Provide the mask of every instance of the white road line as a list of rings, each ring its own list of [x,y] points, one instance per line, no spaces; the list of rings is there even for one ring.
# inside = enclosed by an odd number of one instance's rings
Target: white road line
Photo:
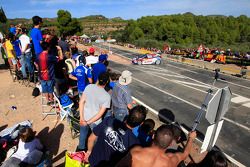
[[[156,89],[158,91],[173,97],[181,101],[194,107],[198,109],[200,109],[200,106],[199,106],[188,101],[172,94],[163,90],[160,89],[141,80],[134,77],[133,76],[133,80],[135,80],[154,89]],[[246,126],[232,120],[228,118],[223,117],[223,119],[224,119],[229,122],[248,131],[250,131],[250,128]],[[115,70],[113,71],[117,71],[121,73],[121,71]]]
[[[224,81],[226,80],[218,79],[222,82],[224,82],[229,83],[233,85],[237,86],[247,89],[249,89],[250,91],[250,87],[249,87],[242,85],[237,84],[229,81]]]
[[[186,81],[182,81],[174,80],[176,82],[181,83],[187,85],[191,85],[205,88],[211,88],[209,87],[208,86],[199,84],[187,82]]]
[[[250,101],[250,99],[242,96],[237,96],[239,97],[235,97],[231,99],[232,102],[237,103],[243,103],[249,101]]]
[[[158,72],[152,71],[154,72],[148,72],[151,73],[156,74],[164,76],[173,77],[178,78],[185,79],[185,77],[171,74],[166,74]]]
[[[181,98],[174,95],[168,92],[162,90],[156,87],[145,82],[135,78],[134,76],[133,79],[155,89],[159,91],[175,98],[188,104],[196,108],[200,109],[200,106],[194,104]],[[231,123],[244,129],[248,131],[250,131],[250,128],[247,127],[239,123],[234,121],[227,118],[224,120],[226,120]],[[128,59],[127,57],[121,55],[121,57],[125,57],[127,59]],[[121,71],[117,70],[113,70],[116,71],[117,71],[121,73]],[[198,81],[199,82],[203,84],[205,83]],[[195,80],[195,79],[190,78],[190,79]],[[126,66],[128,67],[128,65],[123,65]],[[207,85],[209,84],[204,84]],[[224,116],[223,118],[225,118]]]
[[[246,103],[244,104],[241,105],[249,108],[250,108],[250,103]]]
[[[168,64],[166,65],[179,69],[183,71],[187,71],[193,73],[198,74],[198,72],[193,71],[186,69],[185,69],[178,67]]]
[[[158,117],[158,111],[157,111],[149,106],[145,104],[145,103],[134,97],[132,97],[133,99],[134,100],[139,104],[144,106],[145,107],[154,114]],[[229,161],[236,165],[240,167],[247,167],[241,163],[225,153],[224,154],[227,158],[228,160],[229,158]],[[180,127],[185,134],[187,135],[189,133],[188,130],[187,130],[182,126],[180,124]],[[200,143],[203,143],[203,141],[202,141],[198,138],[195,139]],[[172,122],[166,118],[165,118],[167,121],[172,123],[174,122]]]

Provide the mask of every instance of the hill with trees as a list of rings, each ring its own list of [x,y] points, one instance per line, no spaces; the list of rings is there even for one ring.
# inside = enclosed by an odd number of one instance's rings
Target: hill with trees
[[[156,47],[161,48],[165,43],[169,44],[173,47],[184,48],[191,48],[196,47],[200,44],[210,47],[226,48],[230,48],[236,50],[246,51],[250,51],[250,18],[244,15],[237,17],[229,16],[229,17],[217,15],[205,16],[197,16],[191,13],[187,13],[183,14],[171,15],[156,16],[152,16],[142,17],[136,20],[130,20],[124,31],[117,31],[110,34],[119,41],[124,42],[128,42],[134,44],[138,46],[147,47]]]

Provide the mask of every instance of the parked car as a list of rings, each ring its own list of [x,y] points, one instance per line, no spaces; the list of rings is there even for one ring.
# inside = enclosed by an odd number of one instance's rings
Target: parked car
[[[161,55],[157,54],[145,54],[138,56],[132,59],[132,63],[135,64],[141,65],[144,64],[154,64],[158,65],[161,64],[162,58],[161,60]]]

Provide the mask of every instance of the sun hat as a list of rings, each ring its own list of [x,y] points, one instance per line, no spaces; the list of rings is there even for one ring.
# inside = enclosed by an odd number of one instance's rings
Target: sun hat
[[[127,85],[131,83],[132,81],[132,73],[130,71],[126,70],[125,71],[124,70],[119,78],[119,83],[122,85]]]

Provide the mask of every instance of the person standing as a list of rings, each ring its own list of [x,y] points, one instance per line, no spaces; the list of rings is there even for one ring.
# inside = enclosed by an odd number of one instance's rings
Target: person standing
[[[23,78],[27,78],[26,67],[27,65],[28,69],[28,71],[32,76],[33,72],[32,57],[30,45],[30,39],[27,35],[27,29],[25,28],[22,29],[22,34],[19,38],[21,46],[21,65],[22,65],[21,69],[23,77]]]
[[[42,40],[43,40],[42,35],[42,33],[40,29],[39,29],[41,26],[42,22],[42,18],[38,16],[33,16],[35,17],[32,17],[33,24],[34,26],[30,33],[30,34],[32,41],[35,53],[36,54],[36,58],[38,58],[39,55],[43,50],[41,46]]]
[[[107,71],[107,67],[104,65],[105,61],[107,61],[104,56],[100,55],[102,56],[99,56],[98,61],[99,59],[99,62],[93,65],[92,69],[93,77],[93,83],[96,83],[100,74],[105,72]]]
[[[7,54],[9,66],[10,65],[13,69],[15,72],[17,69],[17,61],[15,55],[15,51],[13,46],[12,43],[14,39],[14,35],[11,33],[10,33],[6,35],[6,40],[3,46],[4,46]]]
[[[77,84],[79,97],[81,97],[81,96],[84,91],[86,87],[90,82],[91,85],[92,81],[92,74],[91,69],[84,65],[84,58],[83,56],[79,56],[79,64],[81,64],[74,69],[74,70],[69,76],[70,79],[77,80]]]
[[[140,144],[139,140],[135,136],[132,131],[133,128],[142,124],[146,117],[147,111],[145,107],[138,105],[133,108],[130,112],[126,121],[122,122],[112,117],[108,117],[103,120],[99,125],[94,128],[93,132],[90,136],[88,140],[88,145],[87,158],[90,163],[90,166],[101,167],[109,167],[113,166],[126,154],[129,149],[135,145]]]
[[[115,85],[113,89],[111,99],[112,97],[112,107],[113,113],[115,118],[121,121],[123,121],[128,114],[128,109],[132,109],[134,101],[132,99],[131,92],[128,86],[132,81],[132,73],[129,71],[126,70],[122,72],[122,73],[117,84]]]
[[[86,144],[87,136],[89,132],[90,129],[92,129],[101,122],[101,119],[104,114],[106,110],[106,109],[110,107],[111,98],[109,94],[106,92],[104,88],[109,81],[109,75],[106,73],[104,73],[99,76],[97,84],[91,84],[86,87],[82,95],[79,103],[80,121],[80,131],[79,144],[77,148],[77,150],[86,150]]]

